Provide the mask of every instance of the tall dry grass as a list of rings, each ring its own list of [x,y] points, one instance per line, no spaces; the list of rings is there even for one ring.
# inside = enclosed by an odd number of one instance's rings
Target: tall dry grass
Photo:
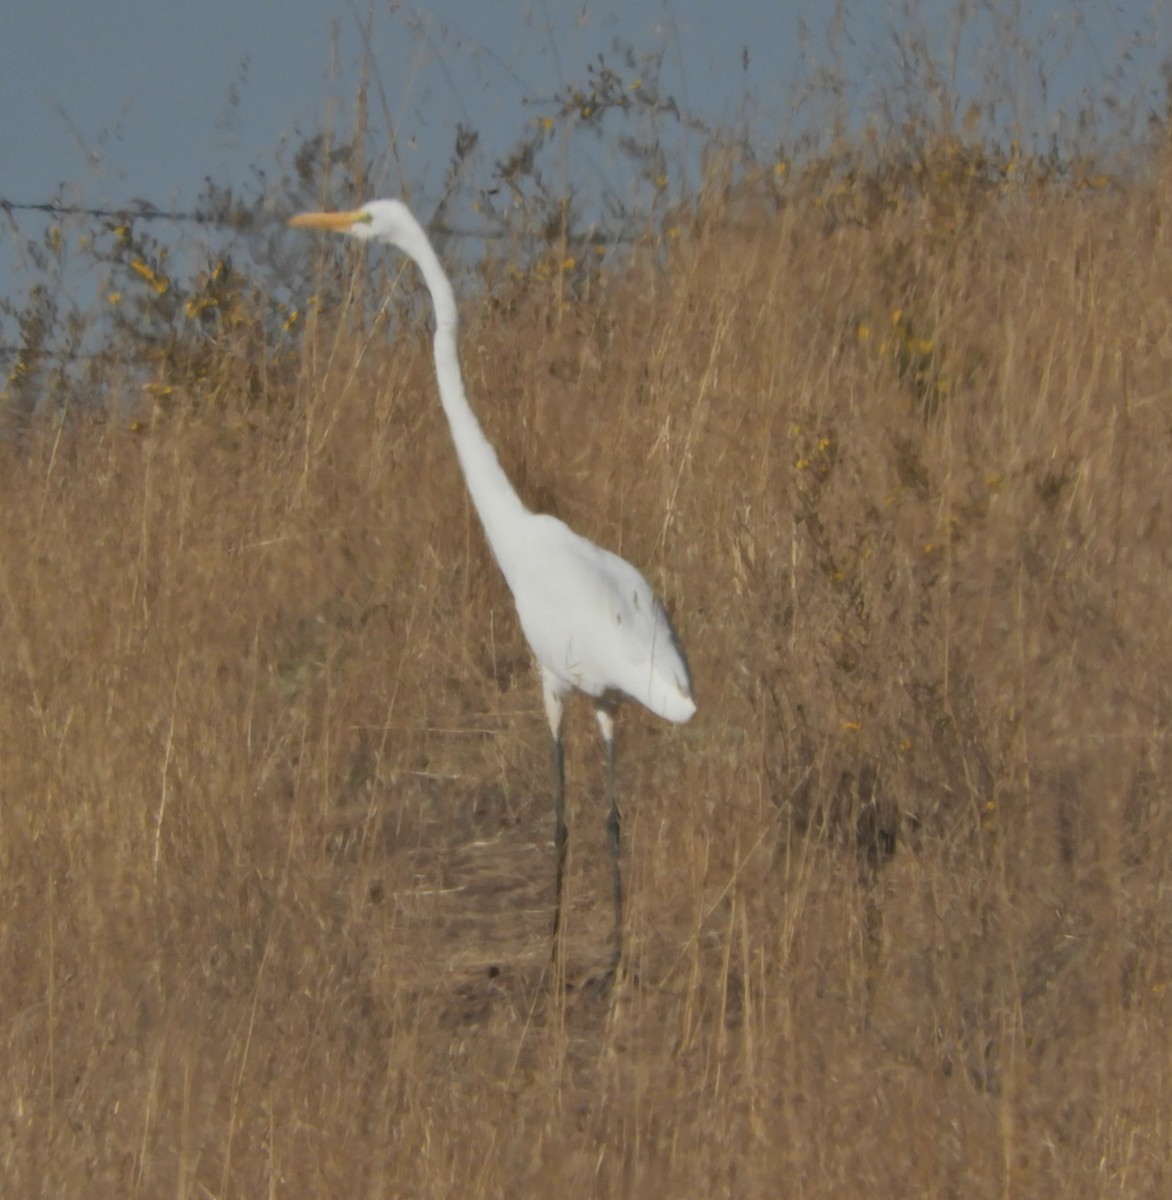
[[[241,384],[226,334],[223,369],[175,389],[147,427],[81,420],[4,447],[0,557],[1,1174],[5,1195],[232,1196],[1164,1196],[1172,1147],[1172,953],[1168,587],[1172,532],[1166,480],[1172,445],[1172,239],[1167,171],[1127,188],[845,197],[713,189],[668,247],[585,277],[563,268],[498,285],[464,308],[463,363],[473,402],[523,496],[640,564],[673,611],[693,664],[700,714],[679,730],[630,707],[620,720],[629,960],[611,993],[595,985],[609,949],[602,762],[585,705],[569,720],[570,858],[565,989],[543,986],[553,881],[549,750],[537,685],[507,592],[470,509],[434,392],[428,333],[420,321],[364,324],[344,307],[310,328],[296,372]]]

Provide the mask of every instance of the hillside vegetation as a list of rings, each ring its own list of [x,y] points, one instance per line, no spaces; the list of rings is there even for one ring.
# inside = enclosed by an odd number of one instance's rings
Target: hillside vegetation
[[[545,980],[553,887],[552,770],[539,686],[506,589],[470,507],[435,392],[428,324],[413,269],[393,274],[391,303],[374,311],[362,256],[324,265],[304,332],[278,349],[259,325],[225,321],[199,361],[161,358],[149,389],[109,376],[110,405],[44,415],[0,444],[0,1052],[1,1172],[5,1195],[240,1196],[1130,1197],[1167,1195],[1172,1144],[1172,679],[1167,606],[1172,548],[1172,168],[1167,158],[1130,182],[992,174],[947,141],[918,173],[710,182],[691,210],[629,254],[554,254],[519,273],[491,261],[463,305],[462,359],[471,400],[523,498],[639,564],[670,609],[693,663],[699,714],[679,729],[628,705],[618,727],[628,901],[624,971],[604,988],[610,914],[603,763],[588,704],[574,705],[567,729],[570,844],[565,980]]]

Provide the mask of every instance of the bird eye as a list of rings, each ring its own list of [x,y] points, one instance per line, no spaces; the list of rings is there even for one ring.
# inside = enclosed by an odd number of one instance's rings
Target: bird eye
[[[355,216],[355,223],[364,223],[368,224],[373,222],[373,216],[370,212],[362,211]]]

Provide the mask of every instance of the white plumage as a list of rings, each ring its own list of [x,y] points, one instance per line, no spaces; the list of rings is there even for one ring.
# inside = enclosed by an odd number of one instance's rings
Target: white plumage
[[[696,712],[686,658],[665,612],[643,575],[624,559],[590,542],[554,517],[529,511],[512,487],[467,400],[458,360],[456,303],[451,285],[422,227],[401,200],[375,200],[352,212],[299,214],[290,225],[338,231],[395,246],[418,264],[432,298],[436,320],[434,351],[439,392],[465,479],[490,545],[514,597],[522,628],[540,667],[555,757],[555,844],[557,848],[554,954],[559,930],[567,838],[564,817],[564,776],[561,725],[565,696],[577,689],[593,699],[607,752],[610,811],[607,824],[611,844],[615,914],[615,963],[621,951],[622,897],[619,858],[619,816],[614,785],[613,708],[620,696],[633,698],[664,719],[681,724]]]

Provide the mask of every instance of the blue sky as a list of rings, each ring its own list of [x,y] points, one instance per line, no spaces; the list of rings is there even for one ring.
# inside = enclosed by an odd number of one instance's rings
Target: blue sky
[[[529,114],[522,104],[583,76],[585,65],[619,38],[640,50],[664,49],[666,87],[693,111],[715,121],[738,116],[748,95],[759,113],[783,126],[795,90],[828,60],[824,34],[833,5],[802,0],[628,0],[624,4],[433,0],[428,4],[310,2],[306,0],[209,0],[180,4],[157,0],[40,0],[35,4],[8,4],[0,21],[0,154],[3,199],[44,200],[62,184],[83,183],[94,201],[121,202],[140,195],[158,203],[187,202],[209,175],[226,181],[246,178],[250,164],[271,155],[283,140],[348,119],[364,54],[360,27],[369,21],[375,73],[398,131],[403,166],[422,187],[443,172],[455,121],[473,124],[490,143],[510,143]],[[1160,85],[1159,67],[1172,50],[1172,5],[1126,0],[1108,4],[1056,0],[1037,4],[992,4],[992,10],[1025,11],[1019,23],[1049,44],[1050,91],[1058,101],[1085,88],[1103,91],[1135,31],[1153,36],[1155,45],[1137,47],[1129,84]],[[937,29],[936,44],[944,58],[955,0],[924,0],[918,4],[849,3],[838,6],[838,63],[859,98],[897,72],[891,31],[909,10],[922,26]],[[969,4],[972,16],[957,75],[959,86],[973,88],[993,68],[1006,70],[1025,86],[1035,61],[999,62],[979,42],[988,29],[987,5]]]
[[[274,175],[303,137],[328,127],[348,130],[363,66],[373,82],[370,147],[376,162],[376,190],[390,194],[407,188],[423,207],[440,193],[458,122],[481,133],[476,169],[485,178],[555,91],[585,80],[586,66],[602,54],[616,66],[615,40],[662,58],[662,90],[711,125],[743,123],[763,155],[802,126],[820,129],[839,111],[858,121],[880,95],[899,100],[902,58],[915,58],[917,37],[924,39],[948,89],[987,103],[996,120],[1045,136],[1084,98],[1141,98],[1140,111],[1164,111],[1163,67],[1172,55],[1172,4],[1167,0],[1052,0],[1046,3],[999,0],[915,0],[821,3],[810,0],[627,0],[623,3],[510,0],[433,0],[426,4],[357,0],[104,0],[41,0],[4,6],[0,24],[0,202],[42,202],[55,196],[114,207],[142,199],[164,208],[190,208],[206,180],[247,188],[257,165]],[[566,144],[564,170],[582,171],[621,192],[627,163],[601,140],[581,136]],[[45,218],[17,212],[0,242],[0,294],[10,295],[28,282],[20,245]],[[389,154],[393,129],[398,159]]]

